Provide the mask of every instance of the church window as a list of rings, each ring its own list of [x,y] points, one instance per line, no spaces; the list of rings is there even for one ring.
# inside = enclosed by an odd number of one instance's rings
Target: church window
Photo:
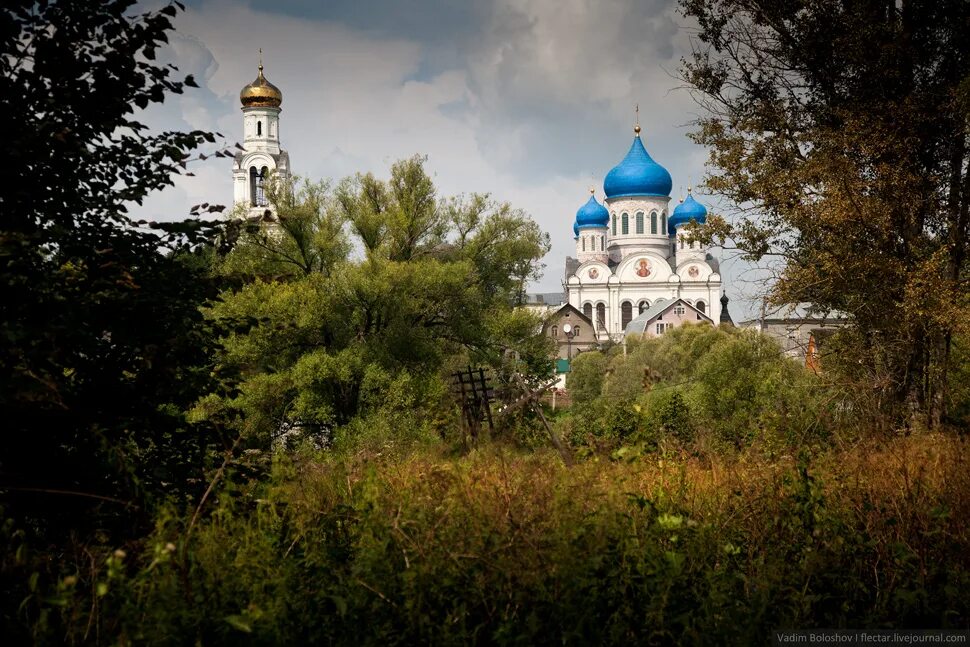
[[[685,245],[683,237],[681,237],[680,240],[680,249],[683,250]]]
[[[651,234],[657,234],[657,227],[658,223],[657,218],[657,213],[652,211],[651,216]]]
[[[626,326],[632,321],[632,303],[626,300],[621,306],[621,327],[625,330]]]
[[[261,121],[257,121],[257,136],[262,136],[262,123]]]
[[[644,234],[644,216],[643,212],[636,212],[636,234]]]
[[[613,214],[612,215],[612,235],[617,235],[617,218],[615,213]]]
[[[596,305],[597,320],[596,318],[597,327],[601,330],[605,330],[606,327],[605,322],[606,318],[605,307],[605,303],[600,303]]]
[[[667,217],[664,211],[661,214],[661,233],[666,233],[667,231]]]
[[[601,241],[601,251],[605,251],[605,236],[602,236],[600,237]]]
[[[586,239],[585,237],[581,237],[582,251],[586,252]]]
[[[648,300],[644,300],[639,303],[638,310],[638,314],[642,314],[645,310],[649,308],[649,304],[650,305]]]
[[[621,233],[625,235],[629,234],[629,217],[627,213],[623,213],[621,218],[622,222],[622,226]]]
[[[706,306],[704,302],[702,301],[697,301],[696,306],[695,306],[701,313],[705,313],[706,315]]]
[[[583,308],[583,312],[588,318],[592,318],[593,307],[591,303],[586,303]]]

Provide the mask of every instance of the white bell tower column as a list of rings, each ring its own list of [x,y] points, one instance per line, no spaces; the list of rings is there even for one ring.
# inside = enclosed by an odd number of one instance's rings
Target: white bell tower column
[[[267,194],[268,183],[272,174],[276,174],[277,179],[288,179],[290,173],[288,153],[280,147],[280,120],[282,92],[264,77],[261,52],[257,79],[244,87],[240,93],[243,116],[243,150],[236,152],[233,169],[234,202],[236,206],[235,215],[255,219],[271,220],[275,217],[274,208],[269,202]]]

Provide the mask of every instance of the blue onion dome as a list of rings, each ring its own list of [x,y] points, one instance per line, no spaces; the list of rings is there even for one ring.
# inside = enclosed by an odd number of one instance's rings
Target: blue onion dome
[[[673,235],[679,226],[693,220],[700,224],[705,224],[707,213],[707,209],[701,204],[694,199],[688,188],[688,195],[686,199],[675,208],[668,221],[669,234]]]
[[[584,228],[604,228],[608,226],[609,220],[609,214],[606,208],[596,200],[595,195],[592,195],[593,191],[591,191],[590,199],[576,213],[576,219],[574,225],[574,231],[578,236],[578,230]]]
[[[607,174],[604,183],[604,188],[607,198],[630,196],[646,196],[669,197],[672,186],[672,179],[668,171],[652,159],[645,149],[639,135],[639,125],[635,129],[636,135],[629,151],[624,159]]]

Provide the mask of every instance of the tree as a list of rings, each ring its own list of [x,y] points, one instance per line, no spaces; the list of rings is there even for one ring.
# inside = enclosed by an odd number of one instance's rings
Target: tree
[[[548,340],[539,333],[538,321],[526,312],[512,309],[525,278],[536,274],[539,260],[548,249],[548,237],[522,212],[483,196],[439,201],[421,156],[394,163],[389,181],[359,174],[340,182],[330,197],[324,185],[282,183],[270,195],[280,223],[244,232],[218,269],[245,281],[239,289],[227,290],[210,312],[214,321],[258,321],[253,328],[227,336],[220,362],[245,376],[235,396],[208,398],[199,409],[204,414],[237,415],[247,441],[264,448],[276,437],[296,429],[307,433],[329,443],[350,427],[361,429],[377,416],[405,431],[433,418],[445,391],[442,374],[450,365],[472,361],[500,366],[507,350],[517,351],[521,370],[547,374],[549,367]],[[364,253],[363,259],[349,255],[355,242]]]
[[[134,2],[10,0],[0,10],[0,108],[7,122],[5,176],[0,195],[0,398],[3,421],[0,451],[0,491],[7,514],[32,520],[29,526],[61,542],[68,528],[82,536],[91,529],[108,530],[145,519],[153,501],[169,496],[186,497],[199,487],[209,448],[221,438],[208,426],[190,424],[183,414],[201,391],[216,389],[209,360],[215,337],[198,306],[217,292],[194,245],[212,234],[199,220],[163,224],[132,222],[125,213],[130,204],[167,185],[184,170],[189,152],[215,137],[204,132],[149,134],[133,112],[195,84],[191,78],[172,80],[173,68],[154,63],[156,51],[165,43],[177,5],[128,16]]]
[[[935,2],[874,0],[844,2],[837,0],[683,0],[684,12],[698,21],[700,43],[683,67],[683,77],[708,113],[698,120],[694,138],[711,149],[707,187],[733,202],[736,218],[711,217],[703,238],[739,248],[750,260],[781,259],[781,275],[769,294],[771,303],[810,302],[823,311],[840,311],[850,317],[858,344],[854,360],[865,367],[866,379],[895,418],[907,411],[922,411],[934,423],[943,414],[953,336],[968,332],[967,254],[970,189],[967,115],[970,104],[970,6],[961,0]]]

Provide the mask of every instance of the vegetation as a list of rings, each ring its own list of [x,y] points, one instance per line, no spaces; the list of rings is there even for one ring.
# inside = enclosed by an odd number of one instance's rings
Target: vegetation
[[[970,24],[970,8],[963,0],[909,1],[682,0],[685,14],[699,23],[698,45],[682,76],[706,111],[693,137],[711,151],[707,187],[736,205],[736,218],[713,217],[700,237],[733,245],[752,260],[771,260],[780,273],[769,294],[774,305],[807,302],[822,310],[844,313],[853,323],[855,338],[839,352],[852,351],[856,379],[847,388],[871,393],[871,414],[888,416],[890,423],[914,417],[938,425],[952,407],[948,389],[954,375],[954,338],[967,335],[970,320],[967,259],[970,248],[970,146],[970,41],[964,37]]]
[[[132,15],[132,2],[10,0],[0,10],[0,106],[12,120],[10,179],[0,193],[0,413],[0,634],[9,644],[624,643],[761,644],[772,629],[789,627],[964,628],[970,625],[970,545],[966,426],[970,416],[963,254],[966,200],[953,191],[965,179],[958,136],[944,161],[935,129],[908,131],[914,112],[898,104],[901,125],[891,124],[882,105],[873,123],[899,137],[922,145],[894,171],[861,149],[859,109],[885,99],[883,87],[840,72],[824,48],[809,48],[835,75],[836,94],[791,42],[772,54],[810,80],[811,111],[781,101],[776,123],[765,110],[782,79],[765,78],[764,95],[738,81],[751,112],[703,122],[700,138],[714,147],[714,187],[769,214],[759,225],[713,220],[698,236],[732,236],[754,257],[780,245],[791,262],[775,292],[846,311],[855,324],[830,340],[820,376],[784,356],[766,337],[734,329],[691,326],[576,358],[569,380],[572,408],[538,413],[520,391],[549,377],[552,350],[535,317],[519,307],[526,284],[538,276],[549,239],[526,214],[485,195],[440,197],[419,156],[395,162],[386,180],[367,173],[331,183],[269,181],[268,192],[279,220],[268,225],[197,218],[223,208],[200,204],[186,220],[168,224],[132,222],[125,209],[187,170],[191,152],[216,138],[208,132],[148,134],[132,112],[192,84],[153,62],[180,4]],[[776,30],[797,21],[796,37],[830,38],[851,62],[869,54],[836,37],[844,25],[814,25],[824,10],[810,3],[793,15],[780,6],[751,13],[748,3],[688,2],[712,51],[736,55],[724,65],[702,55],[687,70],[703,90],[718,70],[742,70],[765,44],[738,25]],[[490,368],[503,406],[495,433],[469,446],[460,439],[459,410],[448,386],[450,372],[470,364]],[[923,10],[903,2],[903,24],[930,38],[909,89],[965,60],[947,57],[963,8],[940,4],[953,20],[927,27]],[[843,259],[840,235],[863,236],[853,221],[859,214],[908,227],[893,247],[884,228]],[[891,196],[923,170],[931,182],[910,196],[927,216],[917,229]],[[962,95],[942,80],[929,105],[947,127],[964,128],[951,110]],[[858,210],[840,213],[836,174],[858,193]],[[860,275],[856,262],[889,263],[886,285]],[[856,283],[868,285],[890,316],[861,305]],[[890,42],[897,26],[889,9],[873,34]],[[570,445],[559,454],[548,448],[549,433]],[[847,263],[837,282],[829,270],[839,257]],[[795,132],[795,154],[777,138]],[[763,168],[744,147],[756,142]],[[939,171],[957,183],[941,190]]]
[[[272,481],[254,490],[223,495],[211,515],[188,532],[184,517],[162,515],[155,531],[137,549],[115,555],[93,572],[83,570],[33,594],[56,604],[40,639],[86,642],[98,635],[119,643],[286,644],[529,644],[550,642],[576,644],[759,644],[775,629],[808,627],[963,628],[969,620],[970,536],[963,520],[970,509],[965,441],[930,433],[832,455],[768,460],[754,456],[709,462],[684,456],[626,461],[588,460],[568,470],[552,451],[523,454],[492,446],[455,460],[427,450],[402,458],[359,457],[355,460],[328,460],[306,455],[278,460]]]

